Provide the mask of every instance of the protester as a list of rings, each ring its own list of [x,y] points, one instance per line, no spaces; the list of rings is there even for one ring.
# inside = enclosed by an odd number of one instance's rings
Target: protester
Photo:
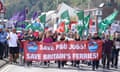
[[[34,34],[33,36],[33,31],[31,30],[29,30],[25,32],[24,35],[24,40],[28,40],[26,41],[30,42],[35,40]],[[32,65],[32,61],[27,61],[27,65],[29,66]]]
[[[43,33],[44,32],[39,32],[38,38],[37,36],[35,39],[35,41],[42,41]]]
[[[65,33],[62,33],[60,37],[59,39],[58,37],[58,41],[67,41],[67,39]],[[62,68],[61,67],[63,68],[66,62],[67,61],[60,61],[59,59],[58,64],[58,68]]]
[[[36,41],[37,38],[39,38],[39,31],[35,31],[34,30],[33,35],[35,38],[34,40]]]
[[[92,65],[92,70],[98,69],[99,67],[99,60],[93,60]],[[95,33],[93,38],[91,39],[96,40],[101,40],[101,38],[97,35],[99,34]]]
[[[101,36],[101,39],[104,40],[105,39],[105,35],[104,32]]]
[[[46,43],[52,43],[53,41],[53,39],[52,39],[50,31],[47,31],[45,35],[44,34],[43,42]]]
[[[109,35],[107,35],[105,39],[106,39],[104,43],[103,44],[103,54],[104,52],[103,61],[103,68],[105,68],[106,64],[107,63],[107,69],[111,68],[110,67],[110,64],[111,56],[113,45],[113,41],[109,39]],[[107,62],[106,62],[106,61],[107,61]]]
[[[75,33],[75,41],[80,41],[80,37],[79,34]],[[79,67],[80,61],[81,60],[76,60],[75,63],[74,67],[75,65],[75,67]]]
[[[9,54],[9,52],[8,41],[6,41],[5,44],[4,57],[4,58],[8,58]],[[10,33],[9,29],[5,29],[7,30],[5,31],[8,37],[9,31]]]
[[[11,62],[17,63],[17,59],[19,56],[19,52],[18,41],[18,37],[16,33],[16,29],[13,29],[12,32],[9,33],[8,38],[8,43],[10,50],[10,63],[13,63]]]
[[[75,40],[74,37],[75,37],[72,31],[69,31],[68,35],[66,37],[67,41],[74,41]],[[72,66],[76,66],[76,61],[72,60],[71,63],[72,61]]]
[[[74,40],[74,36],[73,32],[70,31],[68,34],[67,39],[69,41],[73,41]]]
[[[25,61],[23,55],[24,57],[24,46],[23,42],[25,41],[24,38],[24,33],[27,32],[23,29],[22,31],[18,32],[17,33],[18,37],[18,41],[19,53],[19,64],[24,64]]]
[[[92,39],[92,35],[90,34],[88,34],[87,40],[91,40]]]
[[[48,31],[44,34],[43,39],[43,43],[52,43],[53,41],[52,37],[51,36],[51,31]],[[48,68],[49,66],[50,61],[49,63],[49,61],[47,62],[45,60],[44,64],[47,65],[48,63]]]
[[[52,36],[53,42],[57,42],[58,35],[57,31],[55,31]],[[57,61],[54,62],[57,63]]]
[[[120,35],[118,34],[114,39],[114,46],[112,50],[112,59],[111,57],[112,61],[112,65],[110,66],[117,68],[118,68],[118,61],[120,48]]]
[[[92,39],[92,35],[93,34],[89,33],[87,39],[89,41],[93,40]],[[87,63],[89,67],[91,64],[92,66],[92,61],[90,60],[89,59]]]
[[[53,38],[53,42],[56,42],[57,40],[58,34],[59,33],[55,32],[52,37]]]
[[[29,30],[28,32],[25,32],[24,37],[25,40],[33,41],[35,38],[33,34],[33,31]]]
[[[24,32],[23,30],[23,39],[25,40],[29,39],[27,38],[28,34],[29,32],[30,34],[29,30],[25,30]]]
[[[103,41],[102,49],[103,50],[103,46],[105,42],[105,34],[103,33],[101,37],[102,43]],[[104,52],[102,51],[102,58],[101,62],[103,65],[104,61]]]
[[[7,34],[4,30],[3,32],[3,25],[0,25],[0,59],[3,59],[3,56],[6,45],[7,39]]]

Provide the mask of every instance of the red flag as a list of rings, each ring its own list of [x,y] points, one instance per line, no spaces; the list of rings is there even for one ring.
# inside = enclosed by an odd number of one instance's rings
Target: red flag
[[[0,11],[3,10],[3,5],[1,1],[0,2]]]
[[[93,22],[91,18],[90,17],[89,26],[90,28],[93,24]]]
[[[71,29],[72,24],[77,24],[77,21],[71,21],[69,25],[69,29]]]
[[[39,32],[35,32],[32,34],[36,37],[40,36],[39,35]]]
[[[65,22],[61,22],[59,28],[58,26],[57,32],[64,32],[65,30]]]

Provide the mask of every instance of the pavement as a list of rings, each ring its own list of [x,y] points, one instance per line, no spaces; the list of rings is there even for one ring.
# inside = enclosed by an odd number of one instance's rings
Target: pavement
[[[104,70],[101,65],[100,68],[97,70],[96,71],[92,71],[92,66],[88,66],[87,64],[80,64],[80,67],[79,68],[71,66],[71,65],[69,62],[67,66],[66,64],[64,68],[58,68],[56,63],[52,62],[49,67],[42,64],[40,63],[42,62],[33,62],[32,66],[28,66],[25,64],[19,63],[21,64],[8,64],[8,59],[0,60],[0,65],[1,69],[0,67],[0,72],[120,72],[120,57],[119,55],[118,69],[113,68],[109,67],[111,68],[109,70],[105,68]]]
[[[7,64],[8,63],[8,59],[2,59],[4,60],[0,60],[0,68]]]
[[[81,63],[80,68],[73,67],[69,65],[65,65],[65,67],[63,68],[57,68],[57,65],[55,64],[51,64],[50,67],[43,65],[41,65],[37,63],[38,64],[32,64],[34,65],[27,67],[29,66],[25,66],[16,64],[9,64],[5,65],[1,70],[0,68],[0,72],[119,72],[120,70],[120,65],[118,69],[112,68],[109,69],[111,70],[101,68],[101,67],[97,70],[96,71],[92,71],[92,70],[91,66],[86,65],[82,64]]]

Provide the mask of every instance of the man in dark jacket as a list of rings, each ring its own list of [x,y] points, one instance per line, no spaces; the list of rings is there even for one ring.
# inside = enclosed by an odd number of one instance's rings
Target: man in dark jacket
[[[0,59],[3,59],[3,56],[6,45],[7,37],[7,33],[3,31],[3,25],[0,25]]]
[[[99,65],[99,60],[93,60],[92,63],[92,70],[95,70],[95,68],[98,69]],[[101,40],[101,38],[97,35],[99,34],[95,33],[93,38],[91,39],[96,40]]]
[[[106,38],[105,42],[103,44],[103,51],[104,55],[103,60],[103,68],[105,68],[106,60],[107,62],[107,69],[109,69],[110,65],[111,56],[113,44],[113,41],[109,39],[109,35],[107,35]]]
[[[118,32],[118,36],[114,38],[114,48],[112,50],[112,67],[118,68],[118,61],[120,48],[120,34]]]

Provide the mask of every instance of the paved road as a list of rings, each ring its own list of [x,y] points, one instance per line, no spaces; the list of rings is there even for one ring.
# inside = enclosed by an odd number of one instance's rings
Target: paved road
[[[0,60],[0,68],[6,64],[8,63],[8,59],[3,59],[5,60]]]
[[[50,67],[49,67],[42,65],[36,64],[32,64],[34,65],[29,67],[25,66],[12,64],[9,64],[5,66],[0,70],[0,72],[120,72],[120,64],[118,69],[112,68],[110,70],[99,68],[98,70],[94,71],[91,70],[91,66],[86,66],[88,65],[82,64],[81,63],[80,68],[73,67],[69,65],[66,65],[65,68],[60,68],[62,69],[57,68],[57,65],[55,64],[50,64]]]
[[[58,67],[57,69],[57,64],[54,63],[50,64],[50,67],[46,66],[42,64],[41,66],[40,63],[36,62],[34,62],[32,66],[28,67],[26,65],[16,64],[8,64],[1,68],[0,71],[1,72],[120,72],[120,55],[119,57],[119,64],[118,69],[112,68],[109,69],[111,70],[104,69],[101,67],[97,70],[96,71],[92,71],[92,70],[91,66],[89,66],[85,64],[80,64],[80,68],[72,67],[69,62],[69,65],[65,65],[65,67],[60,69]]]
[[[0,67],[2,67],[5,63],[6,65],[6,61],[2,60],[0,60]]]

